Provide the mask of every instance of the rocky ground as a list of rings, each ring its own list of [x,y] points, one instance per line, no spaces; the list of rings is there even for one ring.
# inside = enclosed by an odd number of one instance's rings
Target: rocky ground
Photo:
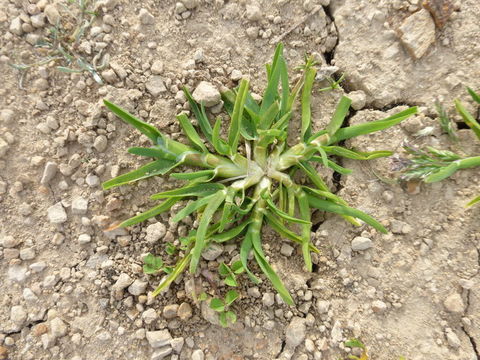
[[[466,210],[464,204],[480,191],[478,170],[465,170],[440,183],[409,188],[395,182],[391,159],[343,163],[355,173],[330,182],[348,202],[380,219],[391,233],[383,236],[369,228],[353,228],[338,217],[320,215],[313,237],[321,251],[313,273],[305,273],[299,253],[268,230],[264,235],[269,257],[295,298],[296,307],[285,306],[266,281],[256,288],[245,278],[240,289],[242,297],[234,306],[239,321],[229,329],[219,328],[215,314],[204,304],[190,298],[193,286],[209,291],[220,282],[215,276],[217,264],[238,254],[235,244],[225,246],[202,264],[202,275],[196,279],[186,276],[155,300],[149,295],[161,278],[142,274],[142,259],[147,252],[162,254],[165,242],[174,242],[192,227],[193,219],[173,224],[168,213],[127,230],[103,231],[111,224],[151,207],[148,195],[172,186],[171,179],[161,177],[103,192],[101,182],[139,166],[138,158],[126,153],[126,148],[148,142],[104,109],[102,99],[108,98],[177,139],[180,131],[174,115],[188,107],[180,87],[184,84],[193,90],[203,80],[218,88],[235,86],[242,76],[250,77],[254,92],[260,93],[265,85],[264,65],[271,57],[276,43],[283,40],[292,70],[308,52],[326,67],[347,75],[342,90],[326,93],[314,92],[314,127],[326,123],[343,91],[355,100],[349,124],[378,119],[412,105],[419,105],[419,114],[390,130],[353,140],[349,145],[368,151],[389,148],[400,153],[403,141],[446,148],[454,146],[440,130],[432,102],[440,99],[455,120],[452,99],[461,98],[469,109],[475,109],[466,96],[465,86],[480,89],[480,4],[474,0],[463,0],[442,8],[441,1],[427,1],[430,12],[417,0],[305,0],[197,0],[128,2],[123,0],[101,0],[89,5],[98,14],[80,35],[75,52],[90,64],[106,64],[97,72],[64,73],[45,61],[49,50],[33,47],[58,20],[71,34],[83,19],[68,1],[0,0],[0,70],[2,74],[0,113],[0,359],[56,359],[79,360],[110,359],[345,359],[350,351],[343,342],[352,337],[360,338],[368,347],[372,359],[434,359],[471,360],[480,358],[479,207]],[[471,133],[459,124],[462,151],[479,154],[480,150]],[[21,72],[10,64],[37,64]],[[427,127],[429,134],[417,135]]]

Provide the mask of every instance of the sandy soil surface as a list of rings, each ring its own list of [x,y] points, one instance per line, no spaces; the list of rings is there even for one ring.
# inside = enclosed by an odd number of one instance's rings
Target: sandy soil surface
[[[419,114],[389,130],[349,141],[348,145],[367,151],[390,148],[400,154],[404,141],[480,154],[480,146],[469,131],[459,124],[460,145],[454,145],[440,132],[433,101],[440,100],[456,122],[452,99],[459,98],[477,115],[473,102],[468,99],[464,86],[480,89],[480,4],[477,0],[427,2],[437,10],[430,12],[417,0],[229,0],[163,0],[139,2],[103,0],[87,5],[98,14],[78,37],[74,55],[100,67],[98,72],[63,73],[55,65],[69,66],[61,53],[57,62],[43,61],[52,52],[38,45],[57,21],[70,34],[91,15],[78,10],[77,2],[42,0],[0,0],[0,359],[41,360],[172,359],[345,359],[350,351],[343,343],[354,336],[367,344],[372,359],[435,359],[472,360],[480,358],[480,236],[478,219],[480,207],[465,209],[464,204],[480,191],[479,170],[465,170],[440,183],[410,189],[394,181],[391,158],[365,162],[343,161],[343,165],[356,171],[329,181],[350,204],[376,217],[391,231],[384,236],[367,227],[354,228],[339,217],[319,214],[312,241],[322,250],[312,274],[304,271],[299,250],[281,251],[282,239],[269,230],[263,233],[268,255],[294,297],[297,306],[285,306],[267,281],[255,287],[245,276],[239,289],[242,297],[234,306],[239,321],[229,329],[218,327],[216,315],[203,303],[194,302],[190,295],[193,286],[209,291],[220,283],[215,268],[239,253],[235,243],[224,246],[216,259],[202,264],[204,272],[195,279],[186,275],[155,299],[149,296],[162,277],[142,274],[142,259],[147,252],[162,254],[167,243],[187,234],[194,220],[173,223],[169,212],[127,230],[103,231],[108,225],[150,208],[149,195],[176,185],[166,176],[103,192],[101,182],[139,166],[141,160],[125,150],[148,142],[106,110],[101,101],[108,98],[177,139],[180,129],[174,116],[187,106],[180,88],[185,84],[192,90],[203,80],[219,88],[235,86],[242,75],[251,79],[253,91],[261,93],[265,85],[265,68],[279,39],[285,43],[285,55],[291,69],[302,63],[305,54],[312,54],[325,66],[338,66],[337,77],[345,73],[343,89],[313,95],[314,127],[326,125],[341,94],[351,95],[356,106],[349,116],[350,124],[376,120],[410,106],[419,105]],[[372,240],[367,250],[352,251],[352,240],[359,236]],[[20,72],[10,64],[35,64]],[[428,134],[419,138],[418,132],[428,127]]]

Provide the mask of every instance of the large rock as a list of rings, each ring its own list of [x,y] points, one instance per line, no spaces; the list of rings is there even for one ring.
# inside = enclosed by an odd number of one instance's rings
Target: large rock
[[[407,50],[416,60],[424,56],[431,44],[435,43],[435,23],[427,10],[423,9],[406,18],[399,28],[400,39]]]

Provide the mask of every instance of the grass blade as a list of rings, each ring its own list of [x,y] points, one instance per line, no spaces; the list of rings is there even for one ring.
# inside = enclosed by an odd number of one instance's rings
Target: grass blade
[[[358,160],[370,160],[382,157],[387,157],[393,155],[393,152],[389,151],[379,150],[380,151],[364,152],[356,151],[351,149],[347,149],[343,147],[337,146],[322,146],[323,150],[324,150],[328,153],[339,156],[351,159]]]
[[[250,222],[248,221],[247,221],[233,228],[218,234],[213,235],[209,238],[213,241],[218,243],[222,243],[233,239],[240,235],[244,230]]]
[[[472,89],[468,87],[467,86],[467,90],[470,95],[474,101],[480,104],[480,95],[477,93]]]
[[[172,273],[156,288],[152,294],[153,298],[159,294],[168,287],[171,283],[175,281],[178,277],[185,269],[191,259],[192,255],[188,254],[187,256],[178,261]]]
[[[174,222],[178,222],[195,211],[207,205],[209,201],[211,201],[215,195],[216,194],[212,194],[212,195],[197,199],[197,200],[192,202],[186,206],[175,215],[172,220]]]
[[[257,277],[249,270],[248,265],[248,257],[251,251],[253,246],[252,241],[252,237],[251,233],[248,229],[245,237],[241,244],[240,251],[240,258],[242,265],[252,282],[256,284],[260,284],[260,279]]]
[[[197,149],[203,152],[208,152],[208,151],[203,142],[199,136],[197,132],[191,123],[190,119],[188,118],[186,114],[183,113],[176,116],[185,134],[192,143],[193,144],[197,147]]]
[[[233,155],[233,152],[237,150],[240,133],[241,122],[243,117],[243,113],[249,87],[249,83],[247,79],[242,79],[240,83],[239,89],[236,98],[230,123],[230,128],[228,136],[228,143],[230,147],[230,155]]]
[[[183,87],[184,93],[189,103],[191,109],[194,114],[203,133],[207,140],[211,142],[212,140],[212,130],[211,125],[204,111],[203,106],[199,106],[190,93],[186,87]]]
[[[455,101],[455,106],[457,111],[462,117],[464,121],[474,132],[476,136],[480,139],[480,125],[475,119],[464,107],[460,101],[456,100]]]
[[[102,184],[103,189],[106,190],[111,188],[147,178],[157,175],[162,175],[166,173],[182,163],[164,159],[160,159],[153,162],[151,162],[137,169],[125,174],[119,176],[107,181]]]
[[[104,99],[104,103],[106,107],[121,119],[126,122],[132,125],[142,133],[148,137],[154,144],[158,144],[158,138],[162,137],[160,131],[153,126],[145,122],[140,120],[125,110],[118,106]]]
[[[277,99],[278,95],[278,87],[280,76],[279,58],[283,56],[283,45],[281,43],[277,45],[272,63],[272,65],[266,68],[270,68],[270,71],[266,70],[269,74],[267,87],[263,95],[263,98],[260,109],[260,115],[264,114],[275,100]]]
[[[288,221],[295,223],[311,225],[311,223],[309,220],[305,220],[293,217],[284,212],[275,206],[275,204],[268,198],[264,198],[265,201],[269,208],[278,216]]]
[[[160,204],[140,214],[133,217],[122,222],[118,227],[122,228],[134,225],[141,222],[158,215],[164,212],[169,210],[179,199],[174,198],[168,199]]]
[[[271,104],[271,106],[267,109],[265,113],[261,115],[260,120],[258,127],[260,129],[269,129],[271,126],[276,117],[279,113],[280,110],[279,105],[277,101],[275,101],[275,102]]]
[[[214,126],[212,137],[212,143],[217,153],[221,154],[222,155],[227,155],[231,153],[231,147],[220,137],[221,123],[221,118],[217,118],[217,119]]]
[[[332,118],[330,122],[326,128],[328,135],[332,136],[339,130],[344,122],[346,116],[347,116],[351,103],[351,99],[343,95],[338,105],[337,106]]]
[[[335,213],[342,215],[351,216],[359,219],[363,221],[382,233],[386,234],[388,231],[377,221],[369,215],[357,209],[352,208],[347,206],[334,203],[330,201],[322,200],[314,196],[308,196],[309,204],[313,207],[325,211]]]
[[[207,196],[224,189],[226,187],[219,183],[209,183],[207,184],[197,184],[190,186],[190,185],[180,188],[159,193],[151,196],[152,199],[157,199],[179,197],[190,197],[194,196],[198,197]]]
[[[480,196],[478,196],[469,202],[469,204],[468,202],[466,206],[469,207],[479,202],[480,202]]]
[[[395,125],[406,119],[411,116],[417,112],[417,107],[415,106],[384,119],[361,124],[351,126],[344,128],[340,128],[330,139],[328,144],[332,144],[361,135],[370,133],[386,129]]]
[[[215,176],[215,170],[201,170],[201,171],[185,173],[174,173],[170,174],[170,177],[177,179],[184,180],[192,180],[197,179],[202,177],[206,177],[207,181],[212,180]]]
[[[436,171],[425,178],[424,181],[426,183],[430,183],[437,182],[449,177],[455,173],[456,171],[460,169],[459,165],[456,161],[449,164],[449,165],[439,169],[440,170]]]
[[[208,228],[214,214],[223,202],[226,195],[226,191],[222,189],[216,193],[206,207],[201,218],[197,232],[196,237],[195,243],[194,247],[192,251],[192,258],[190,264],[189,272],[193,274],[195,273],[199,263],[201,254],[206,244],[205,240]]]
[[[177,160],[177,156],[173,153],[166,150],[164,148],[156,147],[145,148],[141,147],[132,147],[128,149],[129,153],[141,156],[157,158],[158,159],[163,159],[175,161]]]
[[[315,79],[316,71],[313,67],[307,67],[305,70],[305,77],[304,84],[302,92],[301,101],[301,139],[306,140],[311,136],[311,96],[313,84]]]
[[[312,228],[311,219],[311,213],[309,205],[308,198],[304,191],[299,187],[296,192],[297,202],[298,202],[300,215],[305,222],[301,227],[302,229],[301,237],[302,239],[302,252],[304,259],[305,264],[307,271],[312,272],[313,268],[310,252],[311,238],[311,226]]]
[[[298,165],[305,173],[310,179],[315,186],[319,189],[325,191],[330,192],[328,187],[324,181],[319,175],[312,165],[307,162],[302,161],[304,162],[299,162]]]

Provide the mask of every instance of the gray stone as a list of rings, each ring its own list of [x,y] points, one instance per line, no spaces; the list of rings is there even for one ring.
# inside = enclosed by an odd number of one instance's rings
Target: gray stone
[[[20,265],[14,264],[16,265],[11,265],[8,270],[8,276],[9,280],[19,283],[20,283],[24,282],[27,276],[27,268]]]
[[[22,23],[20,17],[15,17],[11,22],[10,24],[9,31],[14,34],[20,36],[23,34],[22,25]]]
[[[23,297],[26,302],[31,304],[37,302],[38,300],[38,298],[36,294],[29,288],[24,288],[22,293]]]
[[[47,162],[45,166],[43,174],[40,183],[43,185],[47,185],[55,176],[57,172],[58,166],[55,162]]]
[[[81,234],[78,238],[78,243],[82,245],[87,244],[91,242],[91,236],[88,234]]]
[[[0,140],[0,158],[1,158],[6,155],[7,152],[9,148],[9,144],[4,140],[1,137]]]
[[[151,360],[159,360],[163,359],[172,353],[172,349],[170,346],[166,346],[154,351],[151,357]]]
[[[285,331],[286,343],[287,347],[295,348],[299,345],[304,342],[306,334],[306,330],[305,319],[298,317],[293,317],[290,323],[287,327]]]
[[[212,261],[214,260],[223,253],[223,246],[220,244],[211,242],[203,251],[201,255],[204,259],[208,261]]]
[[[151,331],[147,331],[146,333],[146,337],[149,343],[152,348],[160,348],[171,344],[172,338],[172,337],[168,330],[164,329],[166,330]]]
[[[288,244],[284,243],[281,247],[280,252],[282,255],[289,257],[291,256],[294,250],[294,248]]]
[[[43,261],[39,262],[37,262],[33,263],[29,266],[30,270],[35,273],[38,273],[44,270],[47,266],[47,264]]]
[[[109,70],[102,71],[101,75],[104,80],[108,83],[113,84],[118,80],[117,77],[116,72],[112,69],[107,69]]]
[[[6,236],[2,236],[2,240],[1,243],[4,248],[11,248],[15,247],[21,243],[22,241],[22,239],[18,236],[19,237],[14,237],[10,235],[4,235]]]
[[[373,243],[371,239],[364,237],[360,237],[360,236],[354,238],[351,243],[351,247],[353,251],[361,251],[366,250],[372,247],[373,245]]]
[[[153,308],[149,308],[151,309],[148,309],[142,313],[142,317],[143,321],[147,324],[150,324],[157,320],[158,318],[157,312]]]
[[[164,66],[162,61],[158,60],[157,60],[155,61],[154,61],[151,67],[151,70],[152,74],[157,75],[161,74],[163,72]]]
[[[330,307],[330,302],[328,301],[323,300],[319,300],[318,302],[317,300],[317,309],[318,313],[323,314],[327,313]]]
[[[45,6],[44,13],[46,15],[47,19],[51,25],[57,25],[57,24],[60,20],[60,14],[57,9],[55,5],[51,4],[49,4]]]
[[[168,90],[167,89],[163,81],[162,77],[157,75],[152,75],[146,83],[145,85],[147,90],[152,96],[156,97],[163,93],[164,93]]]
[[[460,294],[456,293],[451,293],[444,301],[444,305],[447,311],[453,313],[457,314],[461,314],[464,313],[465,309],[465,305],[462,298]]]
[[[61,224],[67,221],[67,215],[60,201],[57,203],[49,207],[47,211],[49,220],[52,224]]]
[[[234,81],[240,81],[238,80],[242,79],[243,75],[241,71],[235,69],[235,70],[232,71],[230,75],[230,79]]]
[[[63,320],[57,317],[50,321],[50,329],[51,335],[55,338],[59,338],[65,336],[67,333],[67,326]]]
[[[376,300],[372,302],[372,310],[376,313],[383,313],[387,310],[387,306],[383,301],[379,300]]]
[[[198,0],[181,0],[181,2],[185,7],[186,9],[191,10],[197,7],[198,5]]]
[[[331,331],[331,340],[333,344],[338,344],[342,342],[343,338],[343,329],[342,329],[340,321],[336,320],[334,324]]]
[[[461,342],[459,338],[456,333],[454,333],[451,329],[447,328],[445,333],[447,340],[448,344],[453,348],[456,349],[460,348],[461,344]]]
[[[165,235],[167,230],[165,225],[161,222],[157,222],[148,226],[146,229],[146,235],[145,239],[149,244],[153,244],[162,239]]]
[[[247,294],[252,297],[256,298],[260,298],[261,296],[261,294],[258,287],[254,286],[256,287],[251,287],[247,289]]]
[[[22,328],[26,320],[28,315],[25,309],[20,305],[14,305],[16,306],[12,306],[10,313],[10,319],[14,324],[16,328],[15,332]]]
[[[273,293],[269,292],[266,293],[265,292],[262,298],[262,302],[264,306],[269,307],[273,306],[275,301],[275,296]]]
[[[194,91],[192,95],[195,100],[200,103],[203,103],[205,107],[210,107],[220,103],[221,99],[221,95],[217,88],[212,84],[205,81],[201,81]]]
[[[121,273],[113,286],[116,290],[122,290],[126,288],[132,284],[133,283],[133,279],[127,274],[125,273]]]
[[[9,109],[2,109],[0,113],[0,119],[2,123],[8,124],[13,123],[13,122],[15,118],[14,114],[15,114],[13,110]]]
[[[73,199],[71,205],[72,214],[77,215],[83,215],[87,213],[88,209],[88,200],[80,196]]]
[[[174,338],[171,343],[171,346],[174,352],[178,354],[180,354],[184,345],[185,341],[183,337],[178,337],[180,338]]]
[[[193,351],[191,358],[193,360],[204,360],[205,357],[203,351],[200,349],[196,349],[198,350]]]
[[[100,152],[104,152],[106,150],[108,143],[107,137],[104,135],[100,135],[95,138],[94,143],[93,145],[96,150]]]
[[[154,24],[155,20],[154,16],[147,10],[145,8],[141,8],[139,14],[139,19],[142,25],[150,25]]]
[[[45,26],[45,15],[42,13],[31,16],[30,18],[32,26],[36,28],[40,28],[44,26]]]
[[[431,44],[435,43],[435,24],[430,14],[426,9],[418,11],[407,17],[399,28],[399,33],[401,42],[413,58],[418,59],[424,56]]]
[[[186,320],[192,317],[192,309],[189,303],[186,302],[182,302],[178,308],[177,312],[177,316],[182,320]]]
[[[35,257],[35,252],[34,248],[30,247],[29,248],[25,248],[20,250],[20,258],[25,261],[34,259]]]
[[[248,20],[253,21],[258,21],[262,19],[263,17],[263,15],[261,9],[256,5],[251,4],[253,5],[247,5],[246,8],[246,16]]]
[[[365,107],[366,103],[366,93],[361,90],[351,91],[347,96],[352,100],[351,105],[351,107],[355,110],[360,110]]]
[[[128,292],[133,295],[138,296],[145,293],[148,283],[144,281],[137,279],[128,287]]]
[[[176,317],[179,306],[178,304],[169,304],[171,305],[166,305],[163,310],[163,317],[167,319],[172,319]]]
[[[99,185],[100,184],[100,180],[99,177],[93,174],[88,174],[85,179],[86,182],[88,186],[93,187],[95,187]]]

